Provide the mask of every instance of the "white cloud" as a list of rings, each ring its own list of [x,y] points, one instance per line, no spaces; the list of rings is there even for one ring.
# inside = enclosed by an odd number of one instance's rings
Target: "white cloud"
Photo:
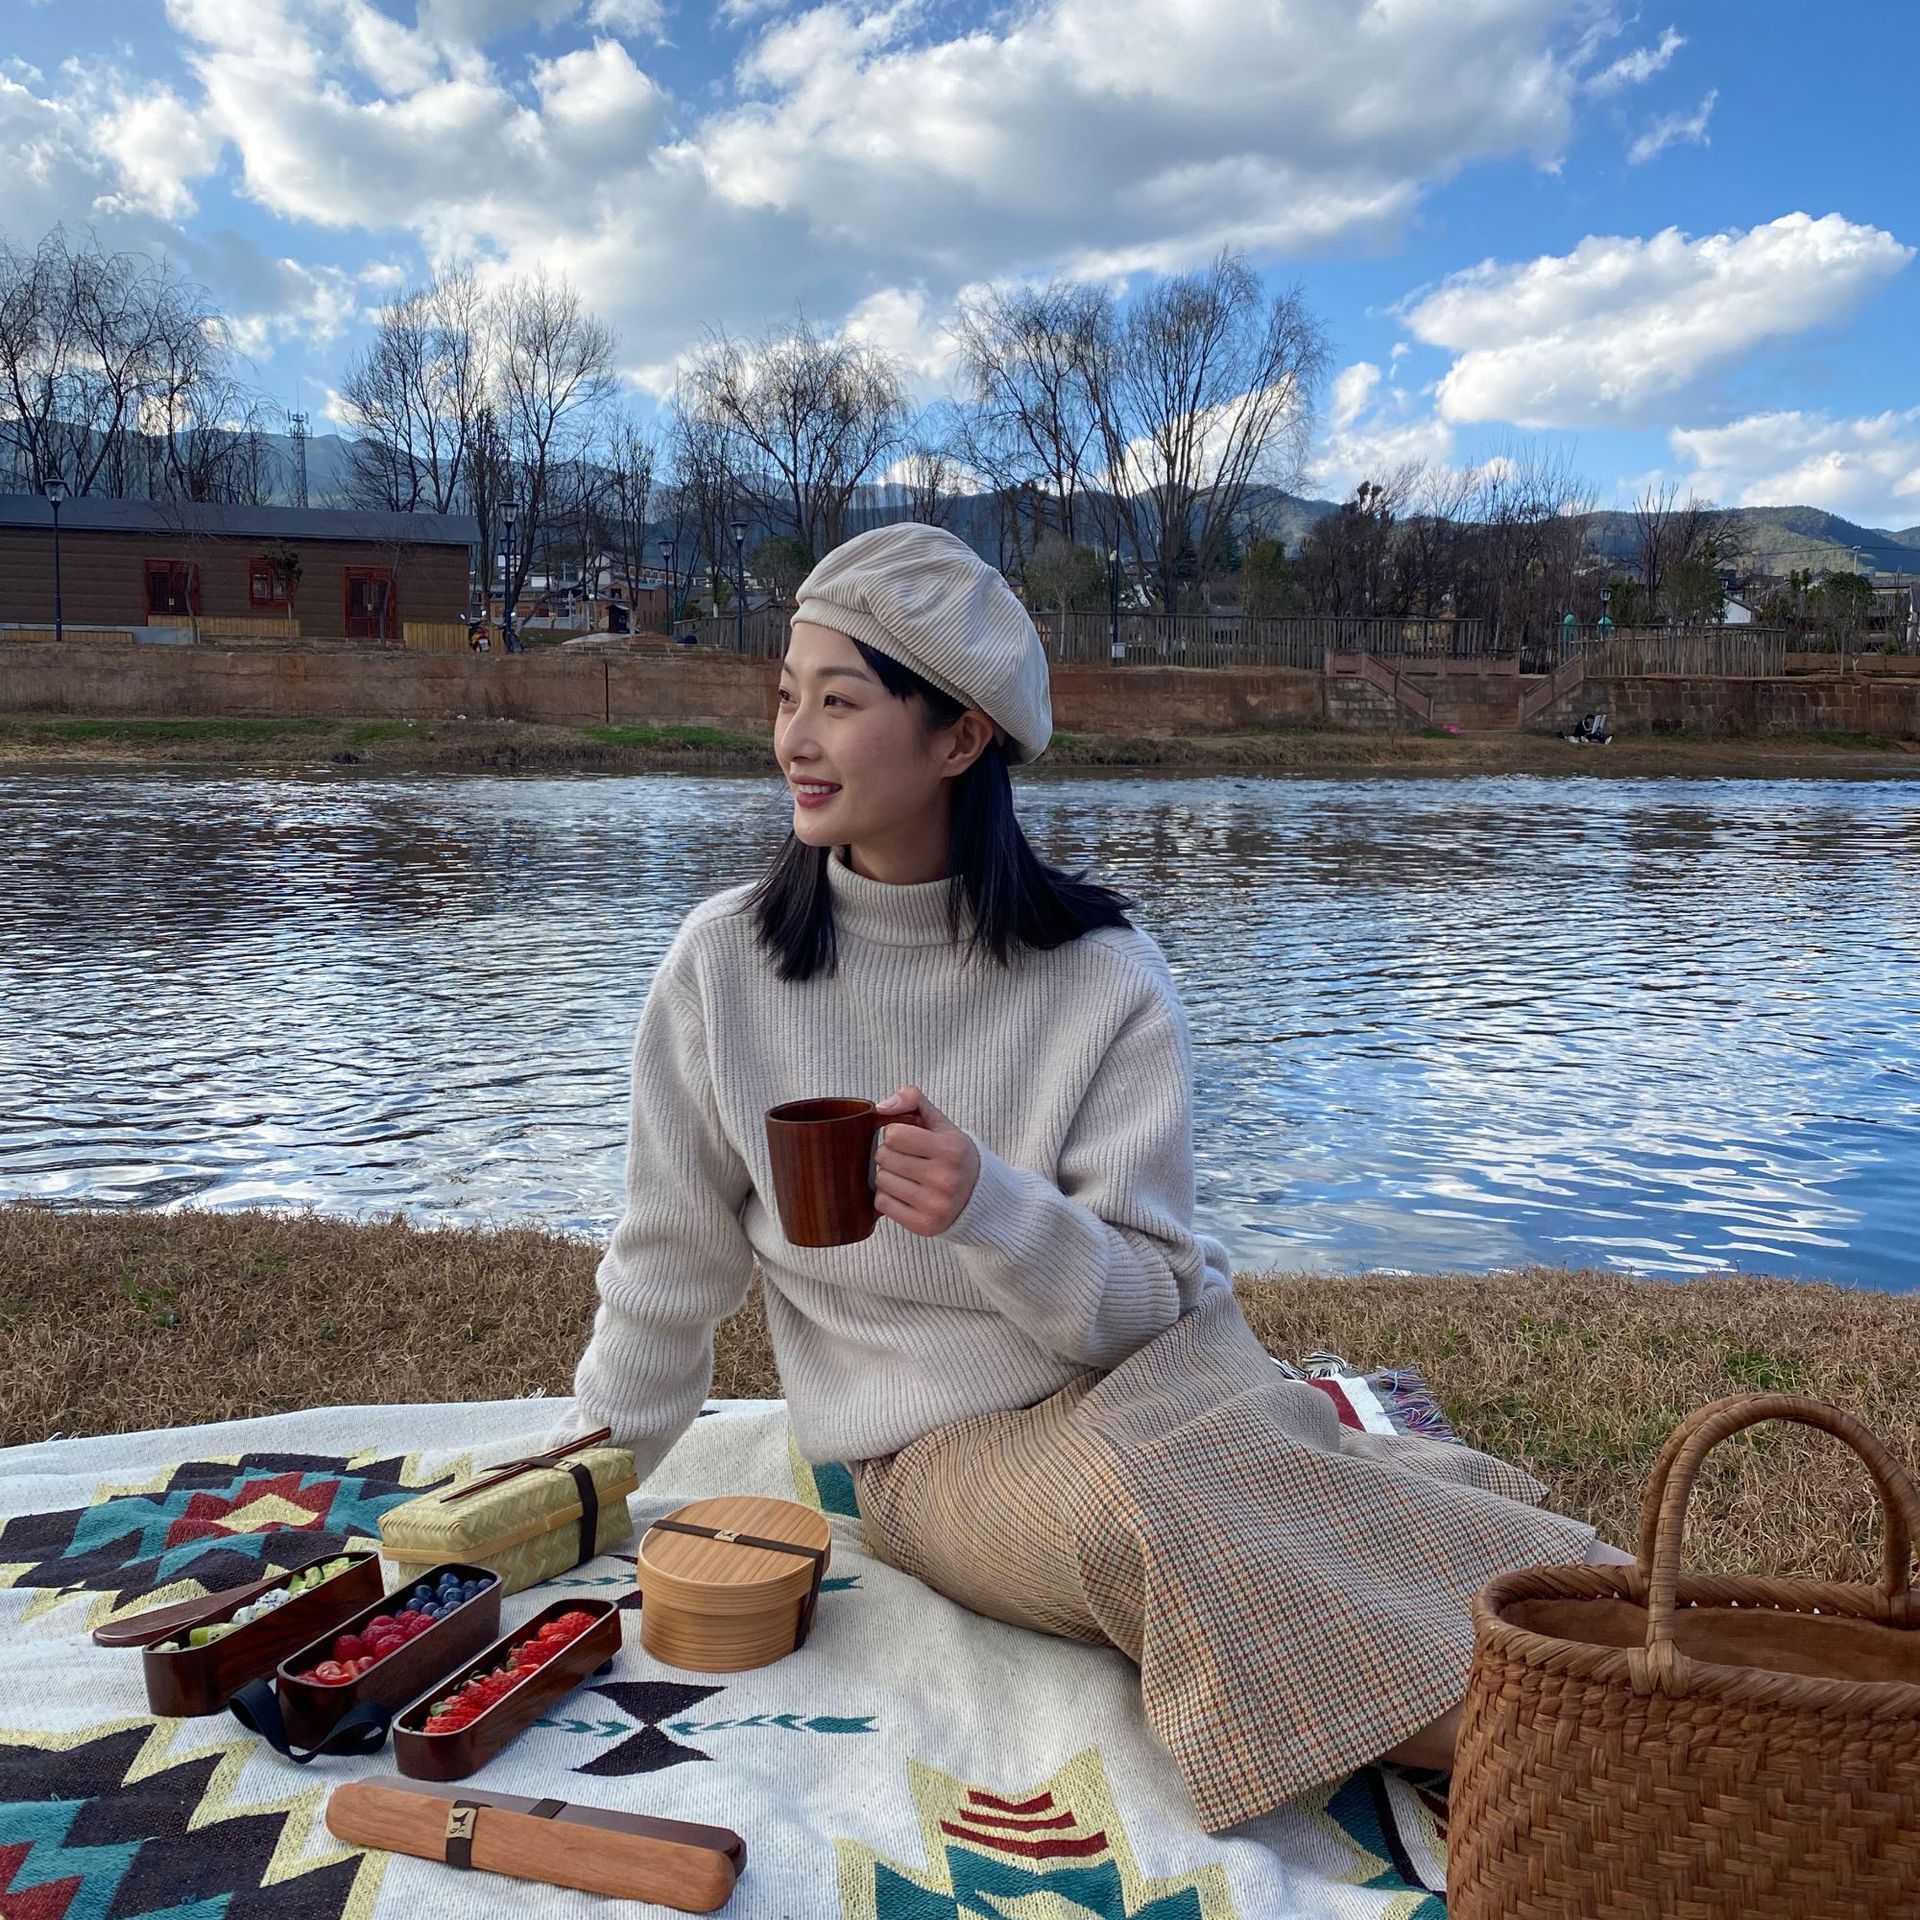
[[[945,316],[933,313],[925,289],[886,288],[866,297],[853,307],[841,331],[899,356],[922,382],[935,387],[947,382],[953,371],[956,343]]]
[[[168,87],[162,86],[137,96],[117,88],[95,111],[91,130],[94,147],[118,166],[121,177],[120,203],[178,221],[194,211],[196,202],[188,186],[215,171],[223,144],[219,135],[194,108]]]
[[[335,267],[309,267],[291,258],[274,261],[264,281],[265,300],[259,305],[233,314],[228,322],[236,347],[255,359],[267,353],[277,340],[302,339],[322,348],[334,343],[360,313],[362,290],[367,278]]]
[[[1314,490],[1326,497],[1345,498],[1361,480],[1379,480],[1409,465],[1446,466],[1454,456],[1453,427],[1419,405],[1407,391],[1394,385],[1381,392],[1382,369],[1363,360],[1343,369],[1331,383],[1325,428],[1314,446],[1310,468]]]
[[[591,27],[615,33],[660,38],[665,32],[665,0],[592,0],[585,17]]]
[[[616,38],[518,71],[488,58],[505,33],[563,21],[644,30],[656,9],[637,0],[422,0],[412,28],[364,0],[167,0],[205,94],[206,120],[239,154],[243,191],[286,219],[411,236],[430,254],[565,271],[621,332],[634,367],[659,375],[702,321],[748,328],[797,301],[826,325],[906,287],[937,315],[970,280],[1057,269],[1091,276],[1193,265],[1227,243],[1266,257],[1387,235],[1429,188],[1480,158],[1521,155],[1549,164],[1566,140],[1576,79],[1562,46],[1565,0],[1480,0],[1468,9],[1415,5],[1358,10],[1333,0],[1028,0],[964,31],[923,0],[782,7],[730,0],[726,17],[751,24],[731,100],[670,127],[674,102]]]
[[[1692,464],[1691,485],[1704,496],[1732,505],[1811,505],[1870,523],[1901,528],[1920,520],[1920,408],[1838,420],[1824,414],[1792,411],[1752,415],[1721,427],[1676,430],[1669,436],[1674,453]]]
[[[1585,82],[1588,91],[1598,95],[1609,95],[1643,83],[1664,69],[1687,41],[1675,28],[1668,26],[1654,46],[1636,49],[1616,60]]]
[[[1568,254],[1514,264],[1489,261],[1454,276],[1413,305],[1404,317],[1415,337],[1458,354],[1440,385],[1438,411],[1448,421],[1502,421],[1533,428],[1639,424],[1654,418],[1666,402],[1771,340],[1837,321],[1913,259],[1913,250],[1886,232],[1830,214],[1818,219],[1799,212],[1749,230],[1690,239],[1675,228],[1650,238],[1589,237]]]
[[[1678,113],[1665,116],[1634,141],[1627,154],[1630,165],[1644,163],[1675,144],[1709,145],[1707,126],[1717,99],[1718,89],[1710,89],[1692,114]]]

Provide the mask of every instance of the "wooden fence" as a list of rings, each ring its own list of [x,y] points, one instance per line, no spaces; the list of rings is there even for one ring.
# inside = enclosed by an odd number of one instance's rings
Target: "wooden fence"
[[[1258,620],[1234,614],[1170,614],[1123,612],[1116,619],[1108,614],[1039,612],[1034,619],[1050,659],[1061,663],[1175,665],[1199,668],[1284,667],[1320,673],[1329,653],[1405,658],[1478,658],[1491,650],[1482,622],[1306,615]]]
[[[471,642],[470,629],[464,621],[440,622],[402,621],[402,644],[406,650],[430,652],[457,652],[470,650]]]
[[[1602,635],[1593,629],[1582,629],[1573,646],[1562,649],[1563,659],[1578,651],[1588,676],[1601,678],[1664,675],[1699,677],[1773,678],[1786,673],[1790,631],[1746,625],[1692,630],[1636,629]]]
[[[1537,634],[1493,636],[1482,621],[1323,616],[1250,619],[1236,615],[1122,613],[1115,625],[1106,613],[1040,613],[1034,619],[1049,660],[1059,664],[1170,665],[1198,668],[1282,667],[1322,673],[1329,655],[1369,654],[1417,672],[1419,660],[1506,659],[1525,672],[1549,674],[1577,653],[1591,676],[1666,674],[1712,677],[1774,677],[1786,671],[1789,630],[1746,625],[1689,630],[1552,628]],[[762,607],[743,614],[678,621],[675,636],[692,633],[700,649],[778,660],[785,651],[791,612],[785,607]]]
[[[299,642],[303,637],[301,624],[297,616],[259,614],[251,616],[199,616],[197,623],[198,638],[204,643],[262,642],[286,644]],[[194,630],[196,625],[192,615],[149,614],[146,623],[149,627],[163,627],[174,631]]]

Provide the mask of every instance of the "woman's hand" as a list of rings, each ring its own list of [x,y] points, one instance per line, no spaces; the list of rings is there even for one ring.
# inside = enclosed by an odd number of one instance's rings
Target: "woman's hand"
[[[972,1138],[944,1115],[916,1088],[908,1085],[876,1105],[880,1114],[919,1122],[884,1126],[877,1138],[875,1158],[875,1211],[923,1237],[936,1237],[953,1224],[970,1200],[979,1175],[979,1152]]]

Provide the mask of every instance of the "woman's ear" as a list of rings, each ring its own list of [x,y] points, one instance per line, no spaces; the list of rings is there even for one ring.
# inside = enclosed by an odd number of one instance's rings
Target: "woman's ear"
[[[1000,734],[1000,730],[989,717],[977,709],[969,709],[951,724],[951,736],[946,755],[945,777],[953,777],[965,772]]]

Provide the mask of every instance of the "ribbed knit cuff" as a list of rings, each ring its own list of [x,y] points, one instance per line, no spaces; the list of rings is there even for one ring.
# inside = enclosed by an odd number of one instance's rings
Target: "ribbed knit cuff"
[[[980,1170],[972,1193],[959,1215],[938,1238],[963,1246],[982,1246],[1011,1256],[1017,1253],[1018,1214],[1024,1203],[1020,1172],[972,1135],[978,1153]]]

